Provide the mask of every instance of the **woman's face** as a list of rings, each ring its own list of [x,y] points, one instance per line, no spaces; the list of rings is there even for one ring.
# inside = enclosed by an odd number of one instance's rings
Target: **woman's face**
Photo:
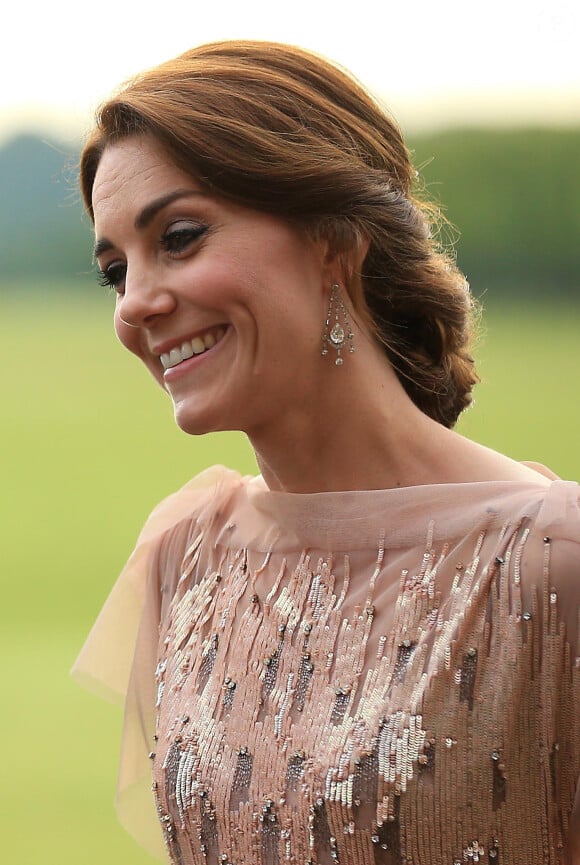
[[[221,429],[240,429],[250,434],[290,411],[302,410],[316,398],[317,377],[330,367],[319,354],[330,283],[337,277],[331,273],[325,243],[311,241],[284,221],[207,194],[191,177],[174,165],[152,138],[145,137],[128,138],[105,149],[92,187],[96,241],[95,254],[104,281],[116,291],[115,330],[122,344],[140,358],[172,398],[177,422],[185,431],[196,434]]]

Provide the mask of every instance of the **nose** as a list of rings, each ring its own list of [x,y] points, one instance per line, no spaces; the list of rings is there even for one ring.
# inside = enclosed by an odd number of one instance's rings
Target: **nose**
[[[117,305],[117,314],[121,321],[127,325],[134,327],[141,327],[150,325],[160,316],[167,315],[174,311],[176,303],[174,296],[167,286],[157,282],[154,274],[145,272],[139,273],[135,272],[131,273],[128,266],[125,278],[124,292],[120,295]]]

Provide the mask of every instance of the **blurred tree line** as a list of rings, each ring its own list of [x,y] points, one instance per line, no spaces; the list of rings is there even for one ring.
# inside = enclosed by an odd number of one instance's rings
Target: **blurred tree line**
[[[453,131],[417,138],[413,143],[415,165],[419,168],[429,195],[442,203],[444,214],[456,228],[456,248],[458,263],[469,279],[475,295],[487,291],[490,296],[502,299],[504,292],[543,296],[557,294],[573,299],[580,295],[580,129],[490,130]]]
[[[0,148],[0,284],[22,277],[22,287],[29,285],[32,289],[35,283],[74,277],[89,273],[91,269],[91,233],[88,220],[84,217],[76,184],[76,163],[79,152],[60,144],[29,135],[23,135],[9,141]]]
[[[456,130],[411,137],[408,141],[428,196],[435,199],[454,228],[445,235],[454,244],[460,268],[466,273],[476,296],[485,292],[489,301],[520,295],[576,299],[580,288],[580,129]],[[22,279],[23,290],[41,281],[80,280],[91,275],[91,227],[82,209],[76,182],[77,150],[27,134],[13,139],[0,148],[0,284]]]

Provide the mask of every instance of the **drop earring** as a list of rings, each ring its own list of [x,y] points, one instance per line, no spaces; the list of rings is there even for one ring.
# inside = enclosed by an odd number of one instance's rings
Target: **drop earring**
[[[340,352],[348,346],[348,352],[352,354],[355,350],[349,313],[343,301],[339,284],[333,284],[330,292],[329,303],[322,340],[322,355],[326,356],[329,351],[329,346],[335,349],[337,353],[335,360],[335,365],[340,366],[344,363]]]

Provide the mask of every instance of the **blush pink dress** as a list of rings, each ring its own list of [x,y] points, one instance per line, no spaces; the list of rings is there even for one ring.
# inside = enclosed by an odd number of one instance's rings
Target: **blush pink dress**
[[[76,664],[76,674],[85,684],[126,703],[118,801],[122,822],[148,849],[178,865],[308,865],[458,865],[475,862],[503,865],[548,865],[580,861],[572,851],[576,824],[575,794],[580,771],[580,665],[577,654],[580,583],[580,513],[578,484],[564,481],[486,482],[355,492],[293,494],[270,492],[262,481],[215,466],[159,505],[146,523],[135,550],[102,611]]]

